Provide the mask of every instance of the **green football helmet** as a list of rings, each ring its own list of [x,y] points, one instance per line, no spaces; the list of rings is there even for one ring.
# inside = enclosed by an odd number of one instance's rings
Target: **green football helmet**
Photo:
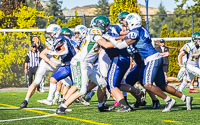
[[[104,34],[106,31],[106,29],[111,23],[109,18],[105,16],[101,15],[99,16],[98,16],[92,19],[91,22],[90,26],[91,28],[94,27],[100,28]]]
[[[65,27],[63,28],[62,29],[61,34],[64,35],[68,36],[70,39],[74,34],[73,33],[69,28]]]
[[[200,32],[194,32],[192,35],[192,42],[194,42],[196,44],[200,45]]]
[[[123,25],[122,21],[124,21],[122,20],[126,18],[125,17],[130,13],[126,11],[121,12],[118,16],[118,20],[121,25]]]

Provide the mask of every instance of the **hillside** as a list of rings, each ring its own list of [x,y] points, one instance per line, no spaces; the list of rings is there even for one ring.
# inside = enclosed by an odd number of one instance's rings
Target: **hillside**
[[[80,7],[78,6],[73,8],[72,10],[84,13],[86,15],[91,15],[89,16],[95,15],[95,11],[96,11],[95,5],[89,5],[87,6]],[[158,12],[158,9],[156,8],[149,7],[148,11],[149,15],[157,14],[155,13]],[[146,15],[146,7],[144,5],[140,5],[139,3],[138,7],[139,7],[142,14],[142,15]],[[167,14],[172,14],[172,12],[167,11]]]

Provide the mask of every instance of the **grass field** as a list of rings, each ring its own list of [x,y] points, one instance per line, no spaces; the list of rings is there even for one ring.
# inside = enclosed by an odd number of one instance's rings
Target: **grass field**
[[[184,94],[193,96],[193,105],[191,111],[187,111],[184,103],[178,98],[170,96],[176,100],[176,105],[172,108],[171,112],[161,113],[164,108],[165,104],[163,100],[159,98],[161,105],[161,109],[151,109],[151,103],[152,103],[148,94],[146,99],[147,103],[146,107],[136,108],[131,112],[122,113],[112,112],[107,112],[99,113],[97,109],[97,98],[95,94],[90,102],[91,106],[85,106],[79,103],[73,103],[76,104],[68,107],[74,111],[70,112],[67,112],[66,115],[58,115],[54,114],[56,109],[57,109],[58,105],[49,106],[41,104],[36,101],[39,99],[43,99],[47,97],[48,93],[47,91],[44,93],[35,93],[29,102],[28,107],[33,109],[18,109],[24,99],[26,94],[26,91],[0,92],[0,124],[11,125],[31,125],[35,124],[40,125],[40,124],[45,125],[62,125],[66,124],[71,125],[77,125],[100,124],[125,125],[166,125],[170,124],[181,125],[196,125],[200,124],[200,93],[188,93],[188,89],[184,89]],[[132,104],[136,100],[128,93],[128,102]],[[114,102],[113,99],[109,99],[107,104],[111,104]]]

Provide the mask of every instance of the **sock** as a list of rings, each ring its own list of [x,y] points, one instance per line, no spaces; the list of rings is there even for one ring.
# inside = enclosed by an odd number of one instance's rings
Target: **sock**
[[[124,98],[120,100],[119,103],[125,105],[123,106],[128,106],[128,105],[125,100]]]
[[[183,81],[180,86],[179,85],[178,91],[182,92],[183,88],[185,88],[186,84],[187,86],[187,81],[186,83],[183,79]]]
[[[124,96],[125,101],[127,102],[127,96]]]
[[[181,100],[185,102],[186,98],[187,97],[183,94],[181,98]]]
[[[103,106],[104,102],[100,103],[98,101],[98,107],[102,107]]]
[[[165,102],[169,102],[171,99],[168,95],[166,99],[164,99]]]
[[[47,99],[47,100],[52,101],[54,96],[54,94],[57,88],[57,84],[51,83],[50,84],[49,93]]]
[[[195,87],[190,85],[190,89],[195,89],[193,88]]]
[[[59,98],[59,96],[60,92],[58,91],[55,92],[55,97]]]
[[[29,102],[29,98],[25,98],[26,101]]]

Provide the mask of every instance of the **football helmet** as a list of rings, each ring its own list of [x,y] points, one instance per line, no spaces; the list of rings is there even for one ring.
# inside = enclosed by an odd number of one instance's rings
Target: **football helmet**
[[[45,31],[47,39],[51,39],[55,40],[55,38],[56,38],[61,34],[61,30],[62,31],[60,26],[56,24],[50,24],[46,29]]]
[[[130,12],[124,11],[122,12],[118,15],[118,20],[121,25],[123,25],[123,23],[122,22],[129,13]]]
[[[87,27],[83,25],[77,25],[74,29],[75,34],[76,33],[79,33],[79,38],[82,39],[85,37],[88,31]]]
[[[62,29],[61,34],[67,36],[71,39],[71,38],[74,34],[73,33],[69,28],[65,27],[63,28]]]
[[[101,29],[103,33],[105,33],[107,28],[111,23],[109,18],[105,16],[101,15],[100,16],[94,17],[91,21],[90,27],[91,26],[92,27],[96,27]]]
[[[141,27],[142,20],[141,16],[136,13],[132,13],[128,14],[124,20],[125,21],[127,25],[126,24],[127,28],[127,29],[131,30],[136,28]]]
[[[192,42],[194,42],[194,43],[199,45],[200,47],[200,32],[194,32],[192,35]]]

